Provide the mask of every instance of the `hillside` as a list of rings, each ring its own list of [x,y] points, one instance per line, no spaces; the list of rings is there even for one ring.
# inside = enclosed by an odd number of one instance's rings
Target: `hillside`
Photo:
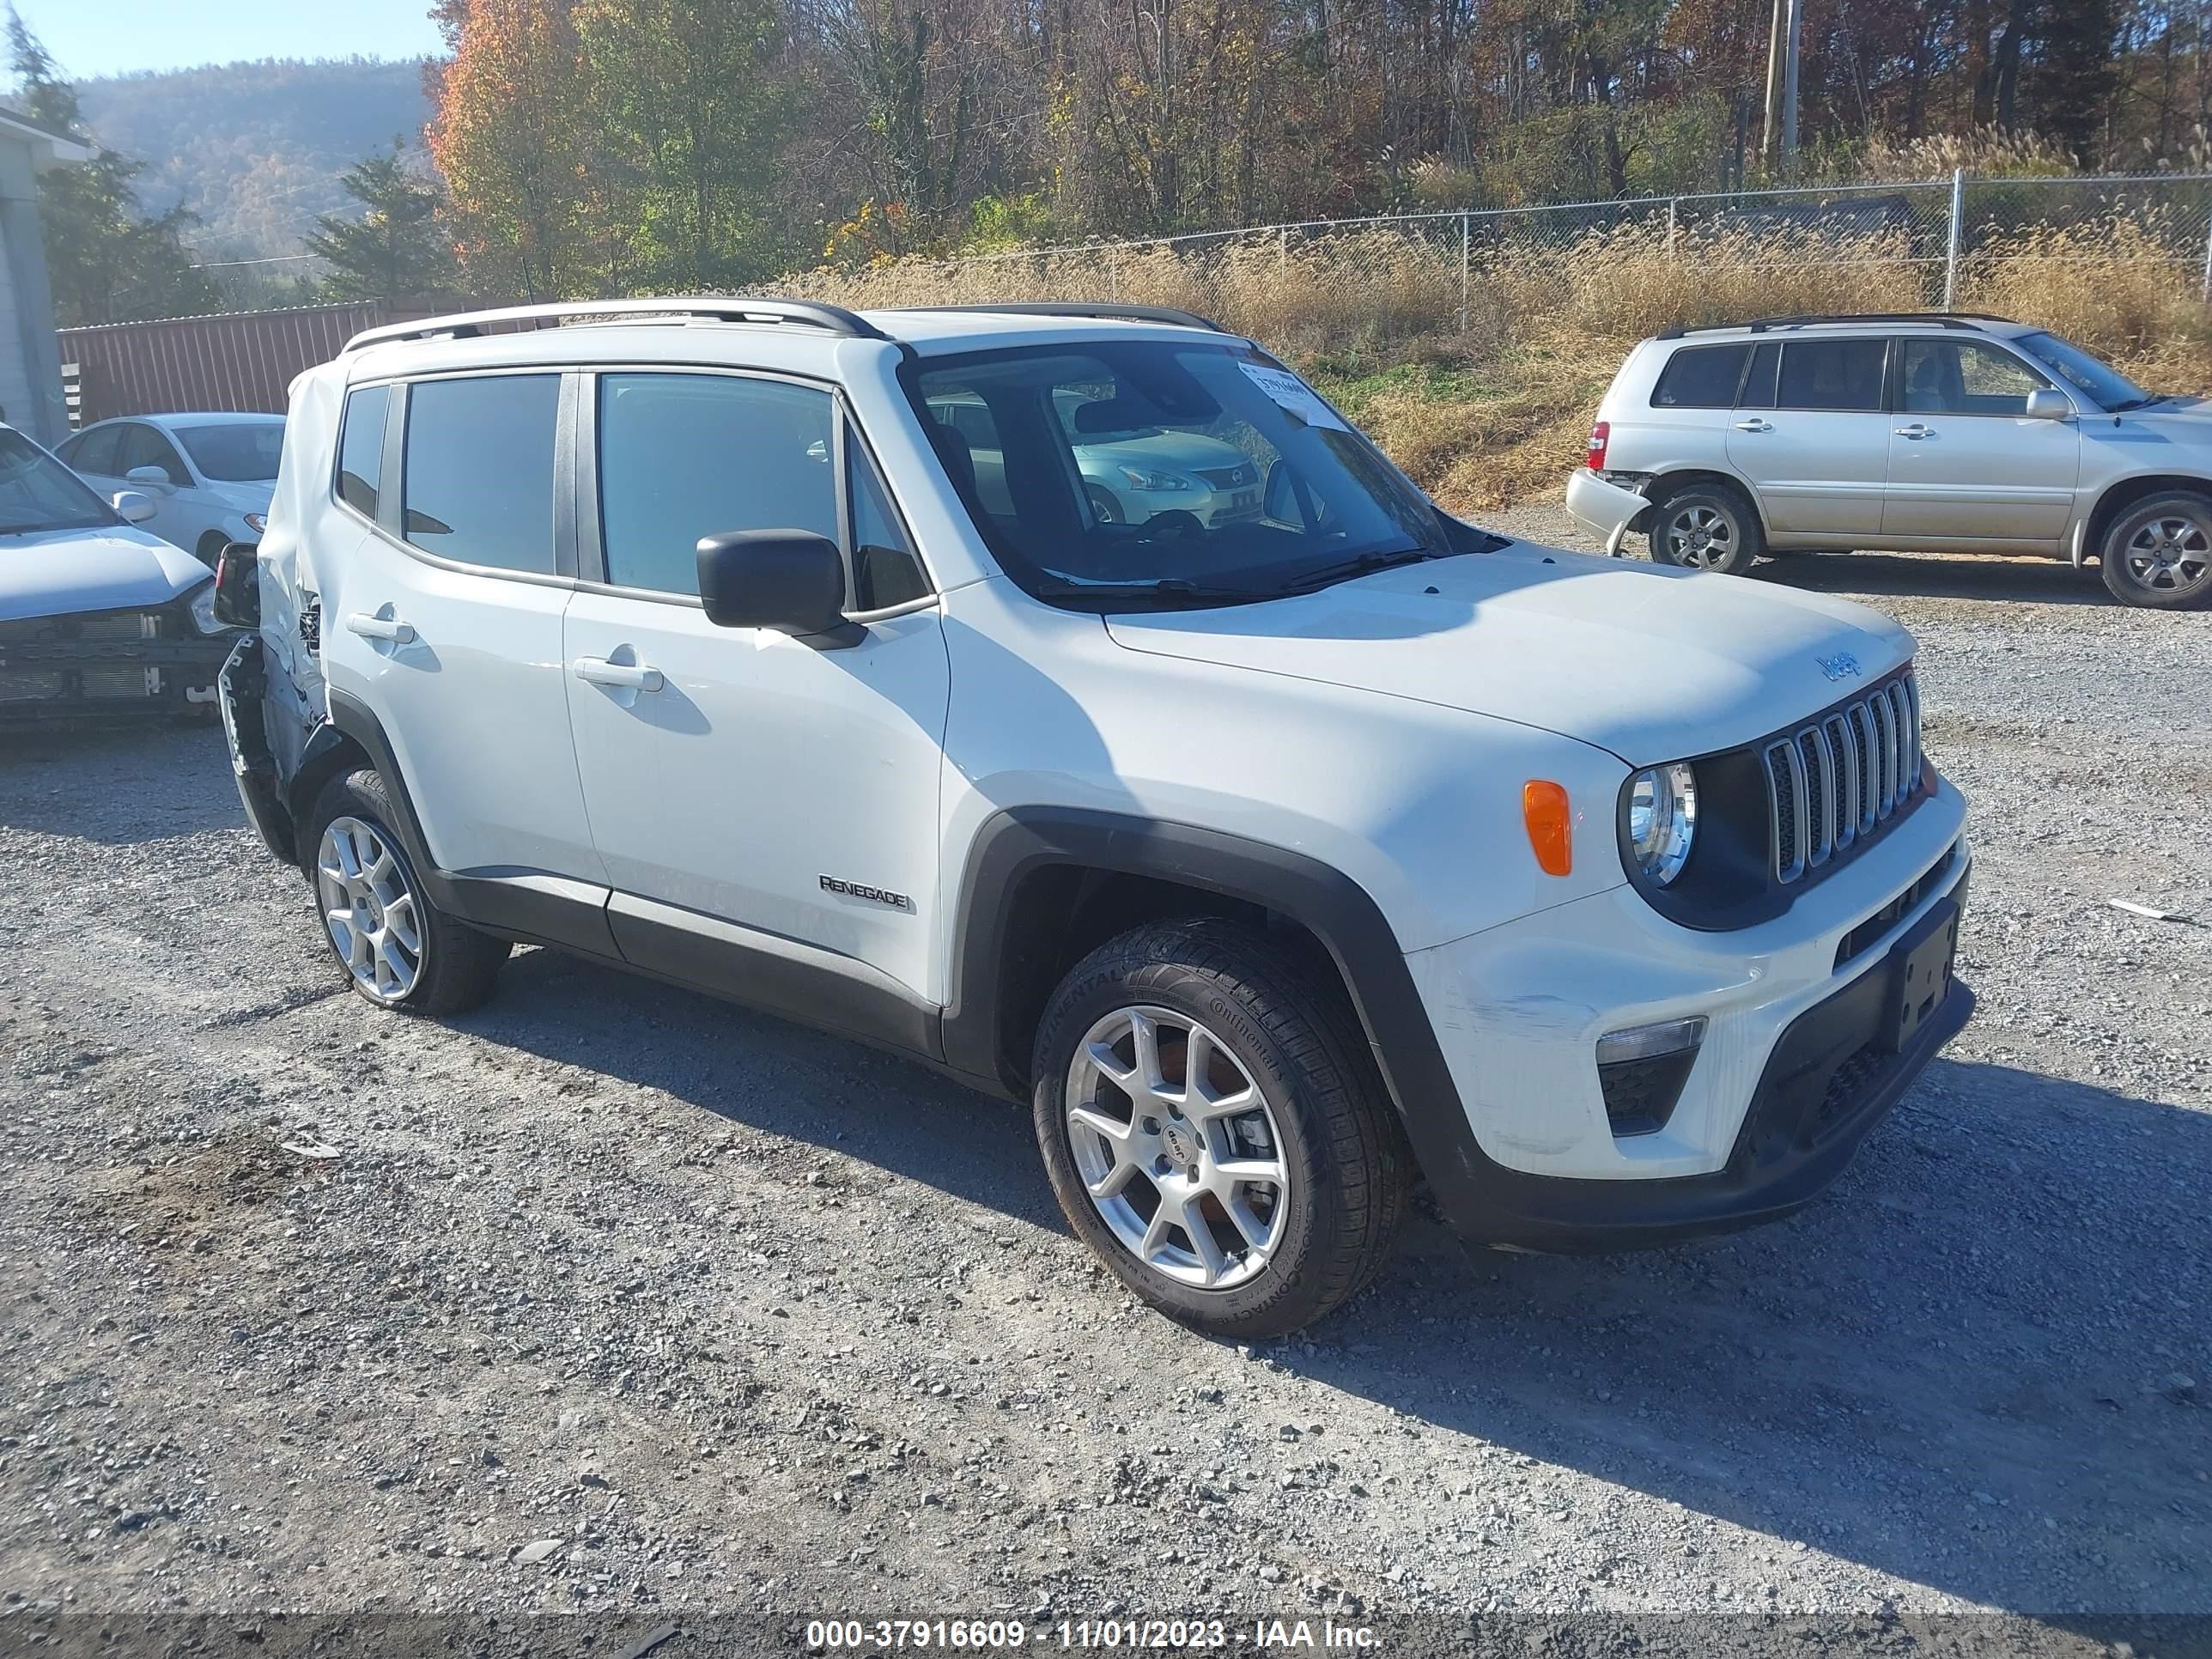
[[[78,84],[87,125],[102,143],[147,162],[139,188],[149,207],[159,210],[181,200],[204,221],[191,240],[204,253],[219,258],[293,253],[315,216],[344,204],[337,177],[354,161],[400,134],[414,143],[430,112],[422,61],[356,60],[264,61],[87,81]]]

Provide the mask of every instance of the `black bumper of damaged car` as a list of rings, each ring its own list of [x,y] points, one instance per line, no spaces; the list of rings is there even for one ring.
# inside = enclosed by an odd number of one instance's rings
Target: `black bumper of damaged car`
[[[160,716],[212,715],[216,700],[216,677],[235,636],[222,635],[187,639],[0,640],[0,726],[58,720],[140,720]]]

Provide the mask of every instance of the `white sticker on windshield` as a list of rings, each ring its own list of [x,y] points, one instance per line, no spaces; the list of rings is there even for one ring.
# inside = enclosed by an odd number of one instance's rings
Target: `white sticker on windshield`
[[[1237,366],[1248,378],[1280,407],[1301,418],[1310,427],[1350,431],[1346,423],[1317,396],[1300,378],[1288,371],[1241,360]]]

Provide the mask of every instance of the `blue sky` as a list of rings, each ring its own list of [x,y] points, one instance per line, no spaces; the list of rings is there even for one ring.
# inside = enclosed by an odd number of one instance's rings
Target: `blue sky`
[[[140,70],[167,69],[269,58],[418,57],[443,51],[441,37],[428,15],[428,0],[16,0],[17,9],[69,78],[83,79]],[[240,87],[240,96],[251,99],[251,85]]]

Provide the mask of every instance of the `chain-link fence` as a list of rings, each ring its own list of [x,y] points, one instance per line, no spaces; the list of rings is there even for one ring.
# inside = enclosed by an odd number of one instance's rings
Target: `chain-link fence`
[[[2101,268],[2170,301],[2212,302],[2212,174],[1986,179],[1963,174],[1923,182],[1811,187],[1315,222],[944,259],[905,258],[851,272],[817,270],[779,286],[861,306],[1057,299],[1113,300],[1184,306],[1267,338],[1343,326],[1362,338],[1431,331],[1480,331],[1498,319],[1588,308],[1615,333],[1677,320],[1778,313],[1937,307],[2035,310],[2021,302],[2060,283],[2096,283]]]

